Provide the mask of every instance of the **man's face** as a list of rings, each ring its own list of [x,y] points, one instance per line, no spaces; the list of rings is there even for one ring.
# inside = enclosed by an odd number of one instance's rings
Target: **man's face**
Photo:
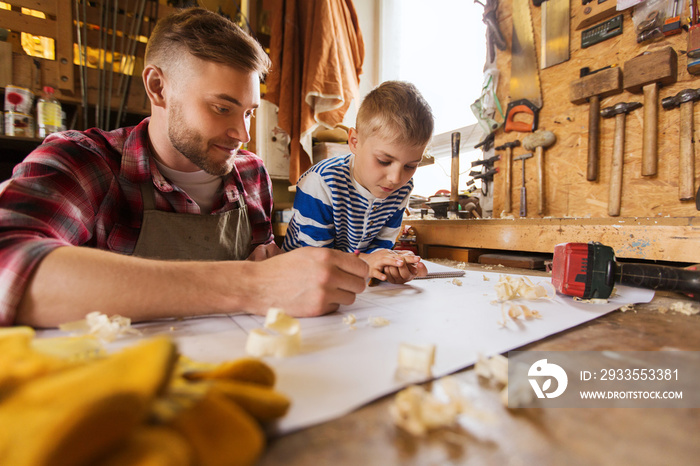
[[[176,74],[181,81],[170,87],[174,91],[168,102],[167,114],[168,118],[168,139],[175,150],[191,162],[190,169],[201,169],[211,174],[222,176],[227,174],[232,170],[234,158],[242,144],[250,141],[249,129],[254,111],[260,104],[259,85],[259,75],[255,72],[243,72],[224,65],[205,61],[193,57],[186,61],[194,67],[191,71]]]
[[[364,138],[351,128],[350,143],[351,151],[355,154],[355,158],[353,174],[356,180],[372,194],[378,198],[387,198],[390,194],[404,186],[411,178],[415,172],[421,160],[425,147],[402,144],[387,139],[377,134]]]

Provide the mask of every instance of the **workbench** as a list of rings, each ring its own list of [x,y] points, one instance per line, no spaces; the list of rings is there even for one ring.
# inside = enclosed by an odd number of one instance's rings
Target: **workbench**
[[[446,246],[450,247],[535,252],[552,254],[556,244],[567,242],[585,242],[596,241],[614,248],[616,257],[626,259],[700,263],[700,217],[663,217],[635,218],[554,218],[532,219],[472,219],[462,220],[405,218],[403,224],[412,226],[416,231],[420,255],[427,259],[431,258],[429,246]],[[460,260],[459,256],[452,259]]]
[[[394,426],[388,411],[394,395],[385,397],[338,419],[271,440],[260,464],[264,466],[321,464],[346,465],[427,465],[431,464],[498,465],[622,465],[697,464],[700,450],[697,434],[700,423],[700,409],[672,409],[594,408],[524,409],[509,411],[499,401],[499,391],[477,377],[472,367],[454,374],[460,383],[468,386],[478,408],[493,417],[485,428],[464,430],[458,428],[431,432],[424,438],[415,438]],[[604,350],[653,351],[674,349],[688,351],[700,351],[700,314],[691,316],[665,311],[674,302],[687,299],[672,293],[657,292],[652,301],[625,312],[615,311],[595,320],[520,348],[529,351],[600,351]],[[482,265],[462,264],[467,269],[481,270]],[[523,270],[505,268],[503,273],[516,274]],[[528,274],[547,274],[528,270]]]

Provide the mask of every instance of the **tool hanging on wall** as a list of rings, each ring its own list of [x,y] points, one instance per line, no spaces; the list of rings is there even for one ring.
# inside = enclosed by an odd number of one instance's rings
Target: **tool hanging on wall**
[[[615,283],[638,288],[682,292],[695,299],[700,299],[700,272],[690,268],[685,269],[652,264],[618,263],[612,248],[597,242],[587,243],[562,243],[555,246],[553,254],[552,273],[552,285],[560,293],[585,299],[606,299],[611,296]]]
[[[621,208],[622,179],[624,162],[624,144],[625,136],[626,114],[642,106],[641,102],[623,102],[601,110],[601,117],[606,118],[615,117],[615,126],[614,141],[610,180],[609,187],[608,214],[611,216],[619,216]]]
[[[687,68],[688,72],[695,75],[700,74],[700,26],[698,23],[698,17],[699,13],[697,9],[697,5],[696,0],[690,0],[690,27],[688,31],[687,46]]]
[[[602,23],[583,31],[581,35],[581,48],[586,48],[612,38],[621,35],[623,32],[623,15],[621,14]]]
[[[135,63],[135,54],[141,32],[145,7],[147,0],[139,0],[138,13],[132,20],[131,31],[129,36],[130,44],[127,57],[131,61],[132,67],[132,74]],[[128,75],[122,74],[122,79],[120,79],[120,85],[118,94],[121,98],[120,105],[118,109],[117,117],[115,122],[115,126],[119,127],[122,123],[122,116],[123,116],[132,76],[131,74]]]
[[[700,89],[686,89],[673,96],[662,99],[662,108],[669,110],[680,107],[680,131],[679,138],[680,142],[679,161],[679,200],[691,200],[695,195],[696,201],[696,207],[700,205],[694,187],[695,165],[694,158],[694,140],[693,136],[694,122],[693,113],[694,102],[700,100]]]
[[[520,201],[520,211],[519,213],[520,217],[527,217],[527,196],[526,183],[525,160],[534,156],[532,153],[527,153],[521,155],[514,158],[515,161],[520,160],[522,161],[522,181]]]
[[[461,133],[457,132],[453,132],[451,135],[451,182],[450,199],[448,207],[448,217],[457,217],[457,213],[459,209],[459,158],[461,139]]]
[[[498,19],[497,14],[498,4],[498,0],[487,0],[485,4],[478,0],[474,0],[474,2],[480,4],[484,9],[482,21],[487,27],[487,49],[488,55],[487,59],[488,63],[492,63],[495,59],[495,51],[494,47],[499,50],[504,51],[508,48],[504,37],[498,26]]]
[[[82,124],[82,128],[86,129],[88,126],[88,110],[87,93],[86,70],[87,48],[87,43],[83,44],[83,38],[84,34],[80,24],[85,25],[85,16],[83,16],[81,21],[80,8],[81,0],[75,0],[75,12],[76,34],[78,49],[79,72],[81,93],[81,106],[83,118]],[[86,2],[82,2],[84,6]]]
[[[544,213],[544,199],[545,195],[544,184],[544,149],[553,145],[556,141],[556,136],[552,131],[542,130],[537,131],[528,135],[523,138],[523,146],[526,150],[535,151],[535,157],[537,174],[538,208],[538,214],[541,215]]]
[[[684,6],[684,2],[680,0],[670,0],[669,10],[666,19],[662,28],[662,32],[665,36],[669,36],[679,34],[681,31],[681,19],[680,14]]]
[[[619,67],[614,65],[593,72],[570,84],[570,99],[572,103],[577,104],[589,103],[588,140],[587,169],[587,181],[597,181],[599,160],[600,99],[622,91],[622,75]]]
[[[513,0],[513,32],[511,50],[510,102],[507,108],[505,128],[505,132],[515,131],[524,132],[531,132],[537,130],[539,110],[542,106],[542,100],[532,24],[532,20],[528,0]],[[516,121],[516,116],[521,114],[529,115],[532,122],[522,121]]]
[[[512,148],[520,146],[520,140],[515,140],[510,142],[507,142],[495,148],[496,151],[505,150],[505,157],[503,166],[504,168],[504,206],[503,211],[506,213],[510,213],[512,209]]]
[[[495,120],[497,110],[502,122],[504,117],[500,101],[496,93],[498,82],[499,72],[497,68],[489,68],[484,73],[484,79],[480,96],[469,107],[476,118],[484,133],[489,134],[494,132],[503,124]]]
[[[574,27],[575,30],[580,30],[588,27],[600,22],[617,14],[617,0],[598,0],[594,1],[588,0],[581,3],[586,6],[576,17],[577,22]]]
[[[541,29],[542,33],[541,42],[541,54],[542,58],[541,67],[543,69],[550,67],[569,60],[570,56],[570,0],[546,0],[542,3],[541,12]]]
[[[674,49],[668,46],[658,50],[646,52],[624,63],[623,82],[625,90],[635,93],[644,92],[644,111],[642,157],[642,176],[653,176],[657,174],[658,158],[657,150],[658,130],[658,94],[660,86],[672,84],[677,81],[677,55]]]

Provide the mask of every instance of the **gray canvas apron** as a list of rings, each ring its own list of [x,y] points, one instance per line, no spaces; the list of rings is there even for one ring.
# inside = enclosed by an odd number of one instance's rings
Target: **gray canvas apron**
[[[208,215],[157,211],[155,207],[155,191],[152,182],[148,181],[140,185],[144,206],[143,222],[133,255],[148,258],[168,260],[244,260],[249,256],[252,236],[246,207],[242,194],[239,194],[238,208],[220,214]]]

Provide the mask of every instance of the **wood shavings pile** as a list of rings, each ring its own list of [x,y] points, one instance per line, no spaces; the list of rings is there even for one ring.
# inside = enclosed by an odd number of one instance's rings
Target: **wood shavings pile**
[[[397,393],[393,402],[389,408],[392,419],[396,426],[415,436],[422,437],[434,429],[454,427],[457,423],[460,414],[478,415],[471,403],[460,392],[458,383],[454,378],[448,376],[440,380],[437,384],[437,388],[441,390],[446,399],[442,401],[421,386],[413,385]]]
[[[547,290],[542,284],[535,285],[528,277],[513,277],[509,275],[500,275],[498,283],[495,286],[498,302],[502,302],[520,298],[528,300],[536,300],[541,298],[552,299],[555,295],[555,290],[549,282],[551,294]]]
[[[91,335],[105,342],[111,342],[122,336],[131,335],[142,335],[138,330],[131,328],[131,319],[117,315],[108,316],[100,312],[90,312],[84,319],[59,325],[59,329],[77,335]]]
[[[663,314],[669,311],[673,311],[679,313],[690,316],[700,313],[700,309],[694,306],[692,302],[677,301],[671,304],[668,308],[663,307],[659,308],[659,312]]]

